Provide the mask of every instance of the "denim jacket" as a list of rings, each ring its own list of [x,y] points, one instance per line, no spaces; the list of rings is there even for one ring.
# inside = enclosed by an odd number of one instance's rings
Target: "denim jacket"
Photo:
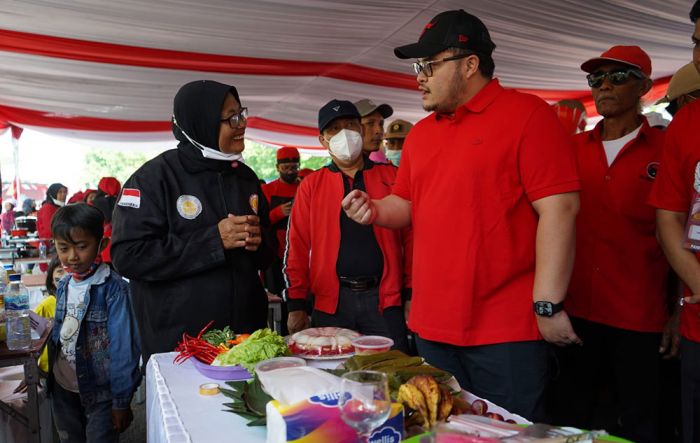
[[[139,336],[132,308],[128,283],[103,263],[97,270],[94,280],[86,292],[84,303],[85,309],[78,312],[80,327],[76,344],[76,373],[81,401],[86,407],[102,401],[112,400],[112,409],[125,409],[129,407],[134,392],[140,383],[141,375],[139,368],[140,350]],[[52,368],[61,348],[60,339],[60,332],[66,312],[66,291],[70,278],[66,277],[59,282],[56,294],[55,322],[49,342],[49,391],[53,386],[54,380]]]

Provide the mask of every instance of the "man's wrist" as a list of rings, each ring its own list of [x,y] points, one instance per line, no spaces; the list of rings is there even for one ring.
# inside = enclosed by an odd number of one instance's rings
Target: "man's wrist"
[[[540,317],[544,317],[549,318],[564,310],[564,303],[563,301],[556,303],[546,300],[537,300],[533,302],[533,309],[535,314]]]

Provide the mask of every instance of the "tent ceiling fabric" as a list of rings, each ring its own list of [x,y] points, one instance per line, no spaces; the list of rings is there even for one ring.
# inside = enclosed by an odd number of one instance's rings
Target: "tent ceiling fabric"
[[[202,0],[198,1],[144,0],[4,0],[0,5],[0,122],[37,128],[75,138],[121,141],[172,141],[168,123],[175,91],[187,81],[205,78],[236,85],[252,116],[246,136],[269,143],[319,147],[315,130],[317,109],[331,98],[359,99],[365,97],[393,105],[396,117],[416,121],[424,116],[408,61],[394,58],[393,47],[415,41],[424,25],[440,11],[463,8],[484,20],[495,42],[496,76],[507,86],[530,90],[548,100],[577,97],[587,99],[590,95],[578,65],[614,44],[638,44],[652,56],[656,86],[648,100],[663,95],[669,76],[691,59],[690,38],[692,26],[688,19],[691,1],[575,0],[541,0],[401,1],[265,0]]]

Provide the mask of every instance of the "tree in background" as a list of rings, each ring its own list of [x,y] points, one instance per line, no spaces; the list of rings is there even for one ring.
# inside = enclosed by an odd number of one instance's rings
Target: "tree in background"
[[[85,158],[85,169],[84,176],[86,188],[96,188],[97,184],[102,177],[116,177],[123,184],[140,166],[157,154],[152,154],[139,152],[100,150],[93,150],[86,151]]]
[[[247,140],[246,145],[243,155],[246,164],[254,170],[259,178],[263,179],[268,182],[279,177],[276,168],[276,151],[269,147]],[[316,170],[326,165],[330,157],[310,156],[306,154],[301,154],[301,168],[310,168]]]
[[[158,153],[147,153],[123,151],[99,150],[90,150],[85,155],[85,165],[84,180],[86,188],[95,188],[101,177],[109,176],[116,177],[122,184],[144,163],[154,157]],[[276,170],[276,151],[269,147],[247,140],[244,154],[245,163],[253,169],[259,177],[268,181],[278,178],[278,174]],[[301,168],[310,168],[316,170],[327,164],[329,157],[310,156],[302,153],[301,160]]]

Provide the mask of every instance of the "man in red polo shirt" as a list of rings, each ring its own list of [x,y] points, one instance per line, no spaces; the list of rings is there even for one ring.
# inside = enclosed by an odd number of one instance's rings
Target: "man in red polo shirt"
[[[652,66],[650,57],[639,46],[614,46],[601,54],[583,63],[580,68],[586,72],[597,110],[604,118],[594,129],[574,137],[581,187],[581,206],[577,221],[575,265],[565,306],[583,346],[571,346],[558,350],[560,374],[553,389],[556,403],[552,409],[557,424],[589,428],[600,425],[592,421],[603,413],[604,428],[614,434],[638,442],[659,442],[659,397],[661,336],[667,321],[666,283],[669,268],[656,237],[655,210],[647,202],[661,159],[664,131],[651,127],[640,111],[641,98],[650,90]],[[609,380],[611,393],[616,400],[612,407],[604,408],[597,404],[598,380]]]
[[[408,326],[417,333],[418,352],[430,363],[453,373],[463,388],[533,420],[544,420],[544,391],[548,376],[548,345],[542,338],[561,345],[579,342],[562,307],[573,262],[579,184],[571,142],[550,106],[538,97],[503,88],[493,76],[494,64],[491,55],[495,47],[484,24],[476,17],[460,10],[440,13],[426,25],[417,43],[394,49],[397,57],[420,59],[414,66],[424,109],[434,112],[416,124],[406,138],[397,179],[391,195],[381,200],[371,200],[368,195],[355,190],[342,201],[347,214],[359,223],[396,228],[412,224],[414,236],[413,297]]]
[[[410,232],[370,226],[362,226],[349,219],[341,207],[342,198],[353,190],[360,189],[377,198],[389,195],[396,176],[396,169],[393,165],[373,163],[363,152],[362,129],[359,112],[350,101],[332,100],[319,110],[319,141],[329,152],[333,162],[304,179],[298,189],[290,218],[284,271],[287,279],[288,324],[289,332],[293,333],[308,326],[307,305],[309,294],[313,294],[313,310],[311,318],[314,326],[332,326],[348,328],[367,335],[383,335],[393,339],[396,348],[407,351],[407,334],[402,306],[402,290],[410,287],[410,274],[403,250],[410,249]]]
[[[270,221],[276,243],[277,256],[266,273],[266,286],[269,292],[280,295],[285,287],[282,272],[282,262],[286,245],[286,238],[288,218],[291,211],[292,204],[299,182],[298,178],[300,157],[298,150],[293,147],[282,147],[276,152],[277,161],[276,168],[279,174],[278,179],[261,186],[270,208]]]
[[[681,386],[683,441],[687,443],[700,441],[700,251],[697,233],[700,208],[700,101],[694,101],[680,109],[667,129],[662,161],[657,180],[651,192],[650,203],[657,208],[656,212],[660,241],[669,262],[685,285],[684,296],[680,301],[681,365]],[[694,44],[693,59],[696,68],[700,73],[700,1],[696,1],[690,12],[690,19],[695,25],[692,40]]]

